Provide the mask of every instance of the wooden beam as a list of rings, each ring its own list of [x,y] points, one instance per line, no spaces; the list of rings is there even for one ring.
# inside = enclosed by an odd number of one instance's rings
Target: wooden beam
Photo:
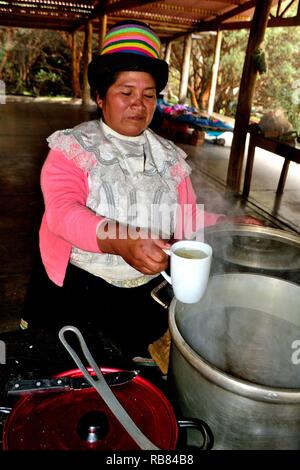
[[[183,63],[181,77],[180,85],[179,98],[179,103],[184,103],[187,95],[188,85],[189,71],[190,63],[190,59],[192,44],[192,35],[190,34],[186,36],[183,54]]]
[[[199,22],[189,32],[194,33],[208,31],[216,31],[221,28],[223,22],[240,14],[256,6],[257,0],[250,0],[234,8],[221,15],[216,15],[216,17],[210,20],[203,20]],[[175,34],[172,38],[172,41],[182,36],[182,34]]]
[[[300,14],[299,16],[283,18],[279,17],[280,18],[271,18],[268,22],[267,28],[268,27],[288,27],[299,26],[300,24]]]
[[[219,68],[220,58],[222,39],[222,32],[218,31],[216,39],[215,47],[214,52],[214,57],[212,69],[212,75],[210,89],[208,104],[208,114],[210,115],[213,113],[214,107],[215,98],[217,83],[218,72]]]
[[[79,28],[83,29],[85,20],[92,18],[98,20],[99,14],[111,14],[107,21],[112,24],[119,20],[133,18],[144,20],[158,33],[163,43],[193,32],[203,32],[213,30],[227,30],[249,28],[252,23],[244,21],[240,17],[238,22],[231,20],[251,8],[261,0],[222,0],[223,5],[226,9],[225,13],[213,16],[208,19],[196,22],[192,19],[197,17],[196,12],[204,10],[196,7],[188,7],[183,4],[167,3],[163,1],[147,0],[119,0],[109,3],[110,0],[99,0],[92,11],[92,2],[88,3],[68,0],[61,2],[54,2],[34,0],[27,1],[19,0],[13,0],[8,6],[2,5],[0,15],[0,25],[44,29],[54,29],[71,32]],[[300,6],[299,1],[297,17],[291,18],[273,18],[268,22],[268,27],[279,26],[299,26]],[[162,14],[156,13],[152,15],[147,10],[147,4],[161,9]],[[167,10],[178,12],[178,16],[166,15]],[[187,12],[193,12],[193,18],[188,18],[183,15]],[[221,2],[221,0],[211,0],[211,7]],[[128,16],[124,14],[123,9],[128,9]],[[289,0],[288,7],[296,1]],[[5,8],[14,10],[6,13]],[[283,4],[282,0],[278,0],[278,4]],[[199,5],[200,1],[194,4]],[[40,7],[41,15],[38,7]]]
[[[83,56],[84,61],[83,68],[83,84],[82,101],[84,105],[88,105],[91,101],[91,97],[90,88],[88,82],[88,65],[92,59],[92,21],[88,21],[85,25],[85,36]]]
[[[284,17],[284,15],[291,7],[295,2],[295,0],[291,0],[290,2],[284,9],[280,14],[280,17]]]
[[[78,54],[77,49],[77,36],[76,32],[73,32],[72,35],[72,94],[74,98],[78,98],[81,96],[80,83],[79,74],[80,76],[80,66]]]
[[[151,26],[158,34],[163,44],[167,43],[173,40],[173,33],[175,28],[180,32],[178,36],[183,36],[192,32],[192,29],[186,29],[179,25],[174,25],[167,23],[162,24],[165,29],[161,30],[161,25],[157,25],[157,22],[152,22],[148,21],[149,26]],[[268,24],[268,28],[272,28],[280,26],[284,27],[295,26],[300,26],[300,17],[295,16],[290,18],[273,18],[269,19]],[[235,30],[242,29],[250,29],[251,25],[251,21],[235,21],[231,22],[220,24],[220,30],[225,31]],[[99,23],[94,21],[93,23],[94,31],[99,35]],[[203,30],[196,32],[204,32],[211,31],[211,28],[204,26]],[[108,16],[107,21],[108,25],[112,24],[111,20]],[[121,21],[122,17],[118,17],[115,21]],[[78,31],[82,29],[81,25],[78,29]],[[45,28],[45,26],[41,26],[41,28]],[[61,29],[58,26],[57,29]],[[71,29],[65,29],[69,31]],[[1,18],[0,21],[1,24]]]
[[[169,65],[170,63],[172,48],[172,43],[170,40],[168,43],[167,41],[166,47],[164,59]]]
[[[228,11],[221,15],[216,15],[216,18],[213,19],[208,21],[207,20],[203,20],[204,23],[209,23],[212,25],[219,24],[244,12],[250,9],[254,8],[259,1],[257,0],[250,0]],[[202,22],[200,22],[199,25],[200,27]]]
[[[0,16],[0,26],[15,27],[25,28],[32,29],[41,29],[56,30],[61,31],[72,32],[73,27],[72,24],[66,24],[59,22],[50,22],[52,23],[42,21],[32,20],[26,20],[26,21],[19,19],[7,19]]]
[[[280,16],[280,12],[281,8],[282,0],[278,0],[278,2],[276,12],[276,17]]]
[[[107,14],[103,15],[99,18],[99,39],[98,50],[100,54],[102,47],[104,39],[106,34],[107,28]]]
[[[229,162],[227,177],[227,190],[238,193],[240,189],[241,180],[246,138],[250,117],[252,100],[257,73],[253,59],[253,53],[262,43],[267,25],[269,14],[273,1],[271,0],[261,0],[257,3],[252,22],[248,42],[240,87],[237,108],[235,119],[235,124]]]
[[[300,26],[300,15],[298,16],[285,18],[277,17],[270,18],[267,25],[268,28],[277,27],[289,27]],[[251,26],[251,21],[246,21],[248,22],[235,22],[223,23],[220,27],[221,30],[230,30],[249,29]]]

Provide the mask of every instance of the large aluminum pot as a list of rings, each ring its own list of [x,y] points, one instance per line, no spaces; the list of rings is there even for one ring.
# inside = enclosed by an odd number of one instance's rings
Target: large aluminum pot
[[[196,304],[183,304],[173,298],[169,311],[169,323],[172,340],[170,358],[169,379],[182,413],[204,419],[213,431],[215,443],[213,449],[300,449],[300,343],[300,285],[276,278],[254,274],[225,274],[211,277],[205,296]]]
[[[228,272],[253,272],[278,277],[295,282],[300,283],[300,236],[283,230],[269,227],[250,225],[230,225],[223,224],[205,228],[205,241],[212,246],[213,252],[212,273],[218,274]]]

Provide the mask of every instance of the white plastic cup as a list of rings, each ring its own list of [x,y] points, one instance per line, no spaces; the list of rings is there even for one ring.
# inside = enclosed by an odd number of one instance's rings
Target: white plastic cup
[[[185,240],[174,243],[170,250],[164,250],[170,257],[170,265],[171,277],[164,271],[160,274],[172,285],[175,297],[181,302],[190,304],[198,302],[203,296],[206,290],[209,278],[212,256],[212,250],[211,246],[205,243],[191,240]]]

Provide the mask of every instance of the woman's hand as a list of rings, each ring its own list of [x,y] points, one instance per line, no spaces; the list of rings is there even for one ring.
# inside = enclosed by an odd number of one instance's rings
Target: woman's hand
[[[115,254],[120,256],[131,266],[142,273],[150,275],[159,273],[167,268],[169,257],[163,250],[170,248],[170,244],[165,241],[158,238],[150,238],[148,230],[129,227],[113,222],[114,223],[106,222],[108,223],[101,227],[101,236],[98,232],[98,245],[101,252]]]
[[[263,221],[254,217],[246,215],[242,215],[240,216],[231,216],[233,217],[228,216],[224,216],[220,217],[217,223],[238,224],[243,224],[256,225],[263,226],[265,225]]]

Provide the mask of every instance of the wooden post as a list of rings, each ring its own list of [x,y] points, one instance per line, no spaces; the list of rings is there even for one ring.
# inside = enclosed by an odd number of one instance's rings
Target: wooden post
[[[257,72],[252,57],[254,52],[262,43],[267,25],[269,15],[272,4],[272,0],[260,0],[257,3],[251,25],[242,76],[240,86],[233,138],[229,162],[227,177],[227,190],[238,193],[240,189],[246,139],[251,110],[251,106]]]
[[[166,46],[165,55],[164,59],[169,65],[170,63],[171,55],[172,45],[172,41],[169,41]]]
[[[218,72],[219,68],[220,56],[222,40],[222,31],[219,30],[217,34],[215,47],[214,54],[214,60],[212,70],[212,74],[210,90],[209,98],[208,103],[208,114],[210,115],[213,113],[214,109],[215,96],[216,92],[217,82]]]
[[[107,28],[107,15],[102,15],[99,19],[99,46],[98,44],[100,54],[102,47]]]
[[[179,103],[184,103],[187,95],[188,86],[189,72],[190,62],[190,58],[192,46],[192,35],[190,34],[186,36],[185,40],[184,53],[182,70],[181,77],[179,96]]]
[[[90,88],[88,82],[88,65],[92,58],[92,34],[93,30],[92,21],[88,21],[85,25],[85,36],[83,56],[84,61],[83,76],[83,87],[82,100],[83,104],[90,104],[91,100]]]
[[[79,64],[77,49],[77,36],[75,30],[72,34],[72,94],[74,98],[77,98],[81,96],[80,88],[80,84],[79,69],[80,69]]]

